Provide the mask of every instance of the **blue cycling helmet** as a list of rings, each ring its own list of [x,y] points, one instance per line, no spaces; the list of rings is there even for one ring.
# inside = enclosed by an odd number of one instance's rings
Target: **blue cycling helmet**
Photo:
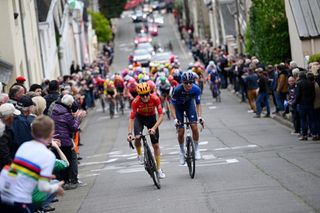
[[[194,81],[195,77],[193,73],[194,72],[188,71],[186,72],[184,72],[181,77],[181,78],[183,82],[188,81]]]

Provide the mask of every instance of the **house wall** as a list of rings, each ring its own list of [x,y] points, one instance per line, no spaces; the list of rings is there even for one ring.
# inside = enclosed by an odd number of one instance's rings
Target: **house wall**
[[[0,0],[0,25],[3,29],[0,34],[0,59],[13,65],[13,71],[8,86],[12,85],[15,81],[15,78],[19,75],[23,75],[28,80],[24,83],[28,87],[34,83],[40,83],[43,77],[40,50],[38,39],[39,39],[36,22],[35,2],[33,0],[29,1],[11,0]],[[15,11],[19,15],[18,18],[14,19],[14,15]],[[22,23],[24,25],[25,33],[23,36]],[[24,36],[26,41],[24,44]],[[20,10],[21,5],[22,15]],[[21,17],[23,21],[21,22]],[[27,57],[25,56],[27,52]]]

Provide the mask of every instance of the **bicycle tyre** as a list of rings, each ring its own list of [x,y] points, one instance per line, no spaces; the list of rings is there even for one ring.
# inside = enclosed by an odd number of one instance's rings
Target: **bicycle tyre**
[[[148,147],[147,142],[145,142],[144,147],[145,155],[144,153],[145,159],[145,168],[147,172],[148,172],[152,179],[155,185],[159,190],[161,187],[159,176],[157,171],[156,164],[149,146]]]
[[[193,179],[195,175],[195,166],[196,168],[195,161],[195,149],[193,141],[191,137],[187,137],[186,140],[187,151],[186,154],[186,160],[189,172],[190,177]]]
[[[105,113],[105,103],[103,97],[100,97],[100,100],[102,108],[103,113]]]
[[[109,109],[110,114],[110,118],[113,119],[114,115],[114,113],[115,107],[113,102],[111,101],[113,100],[110,100]]]

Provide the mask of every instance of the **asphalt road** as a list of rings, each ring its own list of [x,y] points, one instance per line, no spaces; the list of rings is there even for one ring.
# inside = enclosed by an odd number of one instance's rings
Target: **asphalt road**
[[[150,213],[197,212],[202,213],[223,212],[242,212],[246,213],[269,212],[289,213],[320,212],[320,142],[301,142],[294,136],[290,135],[291,130],[272,119],[267,118],[255,119],[252,114],[247,113],[248,105],[240,104],[238,99],[228,91],[222,91],[222,103],[217,103],[210,97],[208,86],[202,98],[203,116],[206,122],[206,127],[200,134],[200,143],[203,159],[197,161],[196,174],[194,179],[189,178],[187,167],[178,165],[178,149],[175,130],[172,121],[165,119],[160,128],[160,140],[162,164],[162,168],[167,177],[162,182],[161,190],[156,189],[143,167],[137,163],[135,152],[129,148],[126,139],[127,133],[128,109],[124,116],[117,116],[111,120],[107,114],[102,113],[100,105],[91,111],[85,122],[82,137],[84,145],[80,149],[83,159],[79,167],[80,179],[89,185],[68,192],[55,204],[56,212],[67,213],[77,212],[82,213],[128,213]],[[122,70],[127,64],[127,57],[133,47],[134,28],[129,18],[125,16],[117,22],[116,53],[113,70],[118,71]],[[181,63],[186,66],[191,58],[178,40],[176,29],[171,17],[166,16],[166,26],[160,29],[158,39],[164,45],[169,39],[173,42],[175,54],[179,56]]]

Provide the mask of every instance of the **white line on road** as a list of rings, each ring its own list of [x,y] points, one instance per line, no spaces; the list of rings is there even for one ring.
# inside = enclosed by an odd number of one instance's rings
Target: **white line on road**
[[[214,106],[211,106],[207,108],[211,109],[216,109],[218,107]]]
[[[139,172],[143,172],[144,170],[144,168],[142,167],[139,168],[137,167],[138,168],[124,169],[117,171],[118,173],[123,174],[132,173]]]
[[[258,146],[253,144],[251,145],[242,146],[230,147],[226,147],[213,149],[216,151],[231,150],[241,149],[250,148],[254,148]]]
[[[106,160],[108,161],[93,162],[82,163],[78,166],[81,167],[92,165],[95,165],[109,163],[114,162],[118,160],[118,158],[113,158],[115,159]]]
[[[203,141],[199,142],[199,145],[204,145],[208,144],[208,141]]]
[[[94,174],[80,175],[79,173],[79,178],[83,179],[84,178],[92,177],[100,175],[99,173],[92,173]]]

